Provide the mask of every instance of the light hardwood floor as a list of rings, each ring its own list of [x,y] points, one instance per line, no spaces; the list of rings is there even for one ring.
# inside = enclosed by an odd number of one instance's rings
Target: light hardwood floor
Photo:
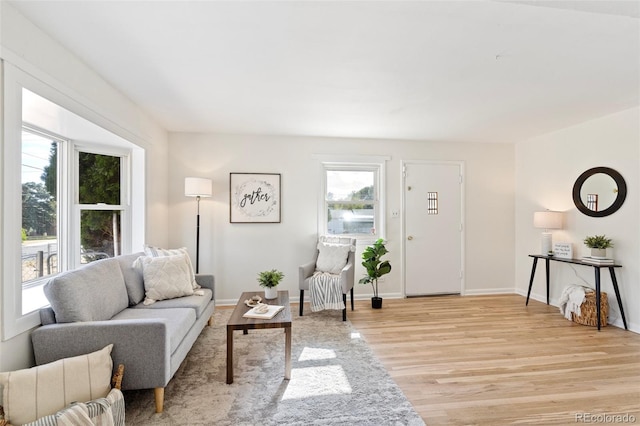
[[[608,325],[601,331],[565,320],[557,308],[532,300],[527,308],[523,297],[516,295],[494,296],[450,296],[385,300],[381,310],[371,310],[370,301],[356,301],[356,311],[348,311],[348,318],[364,337],[428,426],[443,425],[502,425],[515,424],[570,425],[603,420],[619,420],[611,416],[605,419],[587,416],[601,414],[635,416],[635,424],[640,424],[640,335]]]

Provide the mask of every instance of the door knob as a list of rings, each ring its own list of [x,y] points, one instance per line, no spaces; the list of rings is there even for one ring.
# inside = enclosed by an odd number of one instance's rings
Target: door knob
[[[413,236],[409,236],[406,238],[410,241],[413,240]]]

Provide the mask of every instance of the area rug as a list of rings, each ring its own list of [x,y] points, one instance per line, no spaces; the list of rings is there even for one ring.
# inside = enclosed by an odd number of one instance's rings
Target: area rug
[[[227,309],[217,309],[214,326],[205,328],[187,357],[165,390],[164,412],[156,415],[152,390],[125,391],[126,425],[217,425],[221,426],[258,425],[424,425],[424,423],[351,323],[341,321],[341,311],[326,311],[311,313],[301,317],[294,312],[292,326],[292,369],[291,380],[284,380],[284,329],[250,330],[246,336],[240,331],[234,332],[234,384],[226,385],[226,323],[232,311]]]

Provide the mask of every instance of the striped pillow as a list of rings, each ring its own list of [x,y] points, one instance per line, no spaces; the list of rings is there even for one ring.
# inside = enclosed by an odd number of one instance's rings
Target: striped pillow
[[[32,422],[41,417],[53,414],[74,402],[86,402],[109,395],[113,365],[111,354],[113,343],[100,350],[86,355],[62,359],[51,363],[17,371],[0,373],[0,383],[3,387],[2,398],[2,403],[6,420],[10,423],[18,425]]]

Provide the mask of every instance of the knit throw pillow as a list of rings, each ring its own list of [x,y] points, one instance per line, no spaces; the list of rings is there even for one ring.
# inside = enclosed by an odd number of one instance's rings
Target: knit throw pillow
[[[351,247],[350,245],[324,243],[320,242],[317,246],[319,252],[318,259],[316,262],[316,270],[333,274],[339,274],[346,265]]]

